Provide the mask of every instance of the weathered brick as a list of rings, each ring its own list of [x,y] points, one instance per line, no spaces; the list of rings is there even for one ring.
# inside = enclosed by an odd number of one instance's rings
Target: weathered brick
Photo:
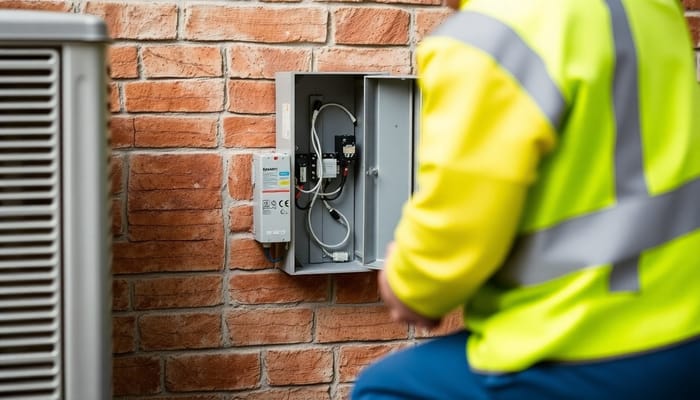
[[[123,189],[123,178],[124,158],[122,155],[113,153],[110,160],[110,176],[111,186],[110,193],[114,195],[121,193]]]
[[[686,17],[688,25],[692,39],[692,44],[694,48],[698,49],[700,46],[700,17],[693,15],[687,15]]]
[[[252,239],[232,239],[230,243],[229,264],[229,268],[234,269],[251,270],[255,270],[271,268],[274,265],[265,257],[262,246],[256,241]]]
[[[124,83],[126,109],[130,112],[217,112],[223,110],[224,90],[223,80],[218,79],[205,79],[201,80],[176,80],[154,81],[140,81]]]
[[[432,329],[428,329],[420,327],[416,327],[415,334],[417,338],[422,338],[442,336],[464,329],[463,314],[462,308],[459,308],[446,315],[442,320],[439,326]]]
[[[244,304],[252,304],[306,302],[313,302],[326,301],[328,297],[328,278],[322,275],[318,276],[290,276],[280,271],[274,271],[269,273],[239,274],[234,275],[229,278],[229,294],[232,301]]]
[[[160,117],[140,116],[134,118],[133,126],[134,142],[134,146],[139,147],[164,148],[169,147],[181,147],[214,148],[217,143],[217,119],[212,117],[191,118],[185,117]]]
[[[408,43],[409,37],[410,14],[403,9],[389,8],[342,7],[334,10],[332,16],[335,27],[334,41],[338,44],[361,44],[384,45],[404,45]]]
[[[121,105],[120,101],[119,88],[117,83],[111,82],[108,86],[108,105],[109,111],[113,113],[121,111]]]
[[[224,146],[238,148],[254,148],[275,147],[275,118],[268,116],[239,116],[224,117],[223,122]]]
[[[344,306],[342,307],[327,307],[318,309],[316,313],[316,339],[319,343],[348,341],[353,340],[381,340],[406,339],[408,334],[408,326],[404,323],[398,323],[391,321],[387,308],[382,306],[368,306],[356,307]]]
[[[334,397],[335,400],[350,400],[353,387],[353,385],[347,384],[339,384],[336,389],[336,393]]]
[[[238,113],[259,114],[273,113],[275,110],[275,84],[271,81],[245,80],[229,80],[228,85],[229,103],[227,109],[229,111]]]
[[[113,375],[112,373],[113,393],[116,396],[133,395],[145,395],[159,393],[161,390],[161,375],[160,358],[157,356],[132,356],[128,357],[115,357],[113,360]]]
[[[163,309],[185,307],[204,307],[218,305],[223,303],[222,294],[222,278],[218,275],[199,275],[195,276],[155,278],[134,282],[134,308],[139,310],[150,309]]]
[[[348,303],[369,303],[379,301],[379,297],[376,273],[372,272],[364,273],[343,274],[334,276],[335,294],[335,302],[339,304]]]
[[[442,0],[375,0],[379,3],[396,4],[420,5],[427,5],[438,6],[442,4]]]
[[[70,11],[71,7],[70,2],[60,1],[38,0],[0,0],[0,9],[19,9],[30,10],[53,11],[65,12]]]
[[[223,241],[223,226],[221,222],[216,224],[177,225],[153,225],[139,226],[129,225],[128,231],[129,235],[129,240],[136,242],[143,241],[163,241],[180,240],[195,241],[210,240]]]
[[[166,358],[165,375],[165,385],[167,390],[175,392],[200,391],[231,390],[252,389],[260,386],[261,363],[258,353],[251,353],[245,354],[237,353],[231,354],[176,355]]]
[[[233,156],[231,160],[229,169],[228,182],[229,195],[235,200],[248,200],[252,199],[252,184],[251,180],[252,166],[252,154],[241,154]]]
[[[112,223],[112,227],[111,231],[113,236],[120,236],[123,232],[123,220],[122,222],[123,214],[123,203],[121,199],[113,199],[111,205]]]
[[[117,316],[112,318],[112,353],[127,353],[135,351],[136,347],[135,343],[136,319],[132,316]]]
[[[121,279],[113,279],[112,286],[112,309],[115,311],[124,311],[128,309],[130,304],[129,296],[129,292],[128,281]]]
[[[380,48],[343,48],[335,47],[333,48],[323,48],[316,51],[316,62],[318,71],[348,71],[387,72],[399,74],[407,74],[411,72],[411,55],[410,50],[403,48],[388,48],[384,49]]]
[[[454,12],[446,8],[440,8],[438,9],[416,10],[415,35],[415,40],[420,41],[431,32],[451,15]]]
[[[311,334],[313,318],[313,310],[306,308],[297,308],[293,309],[259,309],[247,310],[239,309],[230,311],[225,317],[231,343],[238,346],[310,342],[312,338]]]
[[[109,123],[111,135],[111,141],[112,147],[116,149],[133,147],[135,130],[134,125],[134,117],[112,116]]]
[[[138,78],[138,60],[137,47],[133,46],[110,46],[108,53],[108,62],[111,78],[119,79],[120,78]]]
[[[135,3],[105,2],[99,1],[88,1],[85,7],[85,12],[99,16],[105,20],[110,37],[114,39],[139,39],[143,40],[158,39],[175,39],[177,30],[177,8],[176,4],[143,2]]]
[[[208,46],[187,46],[169,45],[167,46],[146,46],[142,48],[142,54],[144,73],[146,77],[167,78],[188,77],[186,78],[203,77],[218,77],[222,76],[222,60],[221,51],[218,47]]]
[[[146,400],[224,400],[229,399],[222,396],[223,395],[213,394],[207,394],[205,395],[193,395],[189,396],[173,395],[161,397],[150,397]]]
[[[202,5],[190,5],[184,12],[184,38],[192,40],[209,40],[242,41],[272,43],[290,43],[309,42],[322,43],[326,41],[327,23],[328,18],[326,9],[315,7],[274,8],[270,7],[247,7],[239,5],[224,6]]]
[[[686,10],[700,10],[700,0],[683,0],[682,2]]]
[[[131,243],[127,242],[113,242],[113,272],[119,274],[127,274],[155,272],[203,271],[222,270],[224,262],[224,240],[204,240],[202,241],[156,241]]]
[[[221,199],[219,190],[209,189],[167,189],[165,190],[135,191],[130,191],[128,197],[128,208],[130,211],[151,210],[191,210],[204,209],[221,208]]]
[[[312,53],[310,48],[284,48],[269,46],[245,44],[244,43],[231,45],[228,50],[229,56],[229,76],[236,78],[258,78],[273,79],[277,71],[309,71],[311,68]]]
[[[222,224],[222,214],[221,210],[215,209],[213,210],[185,210],[181,211],[177,210],[173,211],[143,211],[133,212],[129,214],[129,224],[133,226],[186,226],[197,225]]]
[[[138,322],[139,334],[141,341],[141,350],[147,351],[183,349],[195,349],[219,347],[222,342],[222,327],[220,314],[208,313],[185,313],[187,314],[164,315],[145,315],[140,317]]]
[[[253,222],[253,210],[252,206],[242,205],[244,206],[236,206],[232,207],[229,211],[230,227],[230,232],[249,232],[252,230]]]
[[[176,189],[219,189],[221,185],[222,169],[221,158],[218,154],[204,153],[186,153],[184,154],[136,154],[131,156],[130,161],[129,191],[139,190]]]
[[[321,348],[309,348],[311,349],[291,350],[269,350],[266,355],[265,360],[265,364],[267,368],[267,379],[269,384],[273,386],[290,385],[325,383],[331,382],[333,375],[333,354],[331,349]]]
[[[266,389],[254,392],[246,393],[236,393],[232,399],[233,400],[330,400],[329,387],[315,387],[286,388],[282,389]]]
[[[339,347],[338,366],[338,377],[340,382],[350,382],[354,381],[361,370],[372,362],[389,353],[398,350],[407,346],[407,344],[395,343],[393,344],[363,345],[348,345]]]

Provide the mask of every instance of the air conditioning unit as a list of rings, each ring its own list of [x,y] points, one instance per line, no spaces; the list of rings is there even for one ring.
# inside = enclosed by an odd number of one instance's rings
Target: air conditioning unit
[[[104,22],[93,16],[61,13],[0,10],[0,399],[31,399],[99,400],[111,398],[111,278],[110,274],[111,242],[108,176],[109,150],[107,122],[105,50],[107,38]]]

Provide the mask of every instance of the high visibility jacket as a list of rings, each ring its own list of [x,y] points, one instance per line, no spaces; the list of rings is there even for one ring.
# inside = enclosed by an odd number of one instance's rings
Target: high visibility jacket
[[[471,366],[478,370],[498,372],[519,371],[541,361],[579,361],[598,360],[654,350],[700,335],[700,98],[691,42],[679,0],[471,0],[418,46],[417,65],[423,99],[417,192],[406,205],[396,233],[396,250],[386,262],[387,278],[394,292],[407,306],[428,317],[439,317],[464,303],[467,327],[472,333],[467,346]]]

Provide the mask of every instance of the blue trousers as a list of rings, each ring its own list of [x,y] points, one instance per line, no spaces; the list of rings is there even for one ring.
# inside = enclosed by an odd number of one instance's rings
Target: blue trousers
[[[538,399],[633,400],[685,400],[700,399],[700,340],[695,340],[657,351],[613,360],[585,363],[565,364],[548,363],[535,366],[521,372],[496,375],[479,374],[471,370],[466,355],[466,341],[469,334],[465,331],[436,339],[390,355],[365,369],[359,377],[352,393],[352,400],[396,400],[400,399],[471,400],[534,400]]]

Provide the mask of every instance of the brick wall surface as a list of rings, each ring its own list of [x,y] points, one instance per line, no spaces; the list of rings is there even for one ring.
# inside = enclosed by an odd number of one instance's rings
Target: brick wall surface
[[[413,73],[415,44],[450,13],[438,0],[316,0],[100,1],[0,0],[0,9],[37,9],[98,15],[106,20],[112,41],[109,49],[111,130],[113,147],[112,174],[114,254],[113,271],[113,392],[116,399],[169,400],[323,400],[348,398],[358,372],[375,358],[461,326],[461,313],[452,313],[438,330],[431,332],[391,321],[378,296],[375,273],[291,277],[273,268],[251,235],[252,219],[250,169],[252,154],[274,148],[274,73],[278,71],[381,71],[404,74]],[[683,0],[694,43],[700,43],[700,1]]]

